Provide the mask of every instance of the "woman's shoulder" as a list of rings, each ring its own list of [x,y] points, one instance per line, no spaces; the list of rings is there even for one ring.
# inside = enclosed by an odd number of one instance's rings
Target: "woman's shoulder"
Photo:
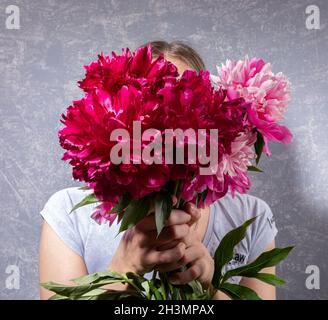
[[[83,199],[89,192],[78,187],[69,187],[57,191],[50,195],[43,208],[40,212],[42,217],[59,236],[59,237],[75,251],[81,255],[83,254],[83,245],[88,236],[90,226],[95,223],[90,217],[96,204],[93,204],[81,207],[76,210],[72,211],[73,207]]]
[[[88,225],[91,221],[94,222],[90,217],[94,209],[97,205],[97,203],[94,203],[80,207],[72,211],[75,205],[82,201],[92,191],[82,189],[79,187],[69,187],[57,191],[50,195],[43,208],[40,213],[44,219],[48,222],[58,221],[58,223],[68,223],[75,226],[76,224],[76,228],[83,228],[84,225]]]
[[[64,243],[83,258],[90,273],[98,271],[105,271],[111,256],[118,244],[120,240],[121,235],[117,236],[119,226],[116,222],[109,228],[108,224],[99,225],[91,216],[98,203],[86,205],[72,211],[73,207],[77,204],[87,195],[92,192],[89,190],[83,190],[78,187],[70,187],[56,191],[49,197],[40,213],[43,218],[50,226]],[[106,243],[106,245],[100,245]]]
[[[59,190],[50,195],[47,201],[46,200],[46,205],[56,205],[67,206],[67,209],[72,209],[74,205],[80,201],[86,196],[89,191],[88,190],[84,190],[79,187],[68,187]]]

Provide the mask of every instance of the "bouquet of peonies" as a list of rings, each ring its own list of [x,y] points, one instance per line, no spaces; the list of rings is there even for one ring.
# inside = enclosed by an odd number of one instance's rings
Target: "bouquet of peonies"
[[[206,70],[199,72],[188,70],[179,76],[177,68],[161,55],[154,60],[149,46],[131,52],[128,48],[119,55],[105,56],[101,53],[96,60],[86,67],[86,77],[78,83],[85,94],[83,98],[73,102],[61,119],[64,126],[59,132],[60,144],[66,151],[62,157],[72,165],[74,178],[87,184],[84,188],[90,192],[72,210],[93,203],[98,204],[92,216],[98,223],[109,222],[110,226],[117,219],[120,224],[120,232],[131,228],[147,215],[153,203],[155,210],[155,218],[158,235],[163,228],[173,206],[172,195],[178,198],[177,208],[187,202],[192,202],[199,207],[211,204],[225,195],[228,191],[244,193],[252,186],[247,171],[261,171],[257,166],[262,153],[270,154],[268,141],[279,141],[286,144],[291,142],[292,136],[288,129],[277,123],[282,120],[290,97],[290,84],[282,73],[274,74],[270,64],[256,58],[239,61],[228,61],[218,69],[218,76],[213,76]],[[260,256],[254,263],[222,274],[222,267],[232,259],[234,246],[243,239],[247,227],[252,223],[253,219],[226,235],[215,253],[215,272],[211,287],[205,291],[196,280],[184,286],[175,286],[169,283],[164,274],[149,280],[132,273],[121,275],[113,272],[99,273],[76,279],[76,286],[67,286],[51,283],[44,284],[45,287],[55,292],[55,299],[108,299],[132,297],[147,299],[207,299],[212,297],[216,290],[221,290],[234,299],[241,298],[255,299],[259,297],[252,290],[226,282],[232,276],[252,276],[274,285],[281,284],[282,280],[274,276],[258,273],[265,267],[273,266],[286,257],[291,248],[275,249]],[[101,289],[104,285],[117,282],[129,283],[135,288],[135,292],[117,292]]]

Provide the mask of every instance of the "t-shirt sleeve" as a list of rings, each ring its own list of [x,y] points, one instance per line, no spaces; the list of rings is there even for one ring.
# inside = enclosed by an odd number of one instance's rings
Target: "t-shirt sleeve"
[[[275,238],[278,231],[276,226],[274,217],[270,207],[266,202],[260,199],[254,197],[253,212],[257,217],[251,228],[251,243],[249,252],[248,261],[250,262],[254,260],[261,254],[265,251],[268,246]]]
[[[63,189],[53,194],[46,203],[44,207],[40,213],[43,218],[55,232],[64,243],[71,249],[81,256],[83,256],[83,243],[77,227],[74,222],[73,213],[71,214],[70,212],[72,205],[70,198],[66,189]]]

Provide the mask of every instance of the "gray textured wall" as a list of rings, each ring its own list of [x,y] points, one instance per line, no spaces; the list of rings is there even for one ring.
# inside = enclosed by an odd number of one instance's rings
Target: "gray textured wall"
[[[62,152],[57,143],[57,131],[59,127],[59,117],[72,100],[82,96],[75,83],[85,74],[82,65],[90,62],[100,50],[108,53],[126,46],[133,47],[152,39],[180,39],[189,41],[203,56],[209,69],[214,72],[216,62],[221,62],[228,58],[240,58],[246,54],[262,57],[272,62],[276,71],[282,71],[290,77],[293,84],[293,101],[287,114],[287,123],[296,137],[292,146],[272,145],[272,158],[262,160],[262,166],[265,173],[254,176],[254,187],[251,192],[267,201],[275,214],[280,232],[277,241],[279,246],[295,244],[296,248],[288,259],[278,270],[280,275],[287,279],[288,284],[279,291],[279,299],[328,299],[328,209],[327,205],[328,157],[327,135],[328,109],[327,81],[328,77],[327,61],[328,41],[327,26],[328,0],[271,0],[267,1],[253,0],[175,0],[145,1],[126,0],[66,1],[62,0],[24,1],[0,0],[0,68],[1,72],[0,89],[0,144],[1,148],[0,163],[0,211],[0,299],[38,299],[37,259],[38,243],[41,221],[38,213],[50,195],[61,188],[74,185],[68,165],[60,160]],[[321,16],[321,30],[308,30],[305,26],[305,7],[310,4],[319,5]],[[305,270],[308,265],[317,265],[321,270],[320,290],[308,290],[305,286]],[[12,4],[20,7],[20,30],[8,30],[5,25],[6,17],[5,7]],[[21,274],[20,290],[6,288],[6,268],[10,265],[18,265]]]

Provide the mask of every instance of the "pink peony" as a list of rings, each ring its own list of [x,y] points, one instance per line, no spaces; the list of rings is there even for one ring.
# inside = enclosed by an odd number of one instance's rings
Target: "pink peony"
[[[220,163],[220,170],[223,174],[227,174],[231,177],[235,177],[241,172],[247,172],[248,166],[252,166],[251,160],[254,160],[256,157],[253,146],[257,138],[256,134],[255,134],[250,131],[248,132],[241,132],[231,143],[231,153],[224,153],[222,159]]]
[[[241,97],[252,104],[248,110],[249,120],[250,124],[258,128],[258,131],[263,135],[265,143],[265,151],[269,154],[267,142],[271,140],[289,143],[292,139],[292,135],[286,127],[277,124],[277,122],[283,120],[290,98],[290,81],[281,73],[274,74],[272,71],[272,66],[261,59],[255,58],[250,59],[246,56],[244,60],[235,61],[227,60],[225,65],[217,66],[218,76],[213,76],[213,79],[217,86],[221,87],[227,90],[227,98],[234,99]]]

